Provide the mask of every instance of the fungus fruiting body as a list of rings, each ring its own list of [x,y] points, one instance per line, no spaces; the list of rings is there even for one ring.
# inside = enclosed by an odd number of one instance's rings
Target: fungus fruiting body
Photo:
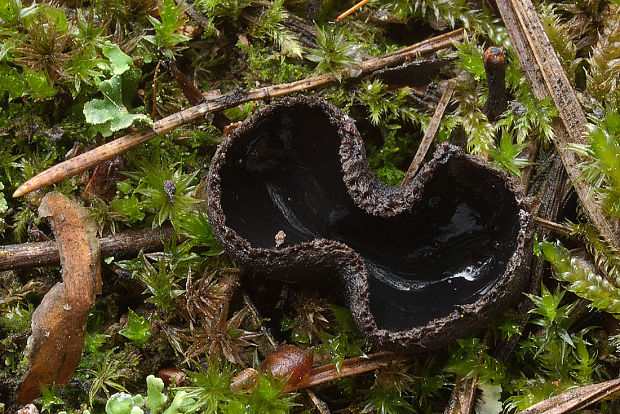
[[[315,286],[331,285],[333,291],[342,292],[356,322],[370,339],[382,345],[417,352],[439,347],[457,337],[473,331],[518,297],[526,278],[527,261],[532,231],[528,207],[515,182],[500,170],[450,145],[441,146],[407,187],[392,187],[377,181],[368,166],[361,137],[352,119],[327,102],[313,98],[299,97],[271,104],[245,121],[224,140],[213,160],[209,175],[209,210],[214,232],[225,249],[246,268],[267,276]],[[274,238],[281,231],[287,238],[276,248]]]
[[[487,78],[488,89],[488,96],[484,106],[483,110],[490,122],[495,122],[500,115],[507,109],[508,101],[505,82],[505,71],[508,64],[508,60],[506,51],[504,47],[499,47],[491,46],[485,50],[483,57],[484,66]]]

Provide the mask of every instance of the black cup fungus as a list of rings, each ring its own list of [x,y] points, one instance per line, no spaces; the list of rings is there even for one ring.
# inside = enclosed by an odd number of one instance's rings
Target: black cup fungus
[[[317,98],[298,97],[279,101],[257,112],[225,138],[212,161],[208,183],[209,215],[214,233],[225,250],[243,267],[262,275],[303,284],[327,287],[343,295],[359,327],[372,341],[385,348],[421,352],[438,348],[483,326],[509,305],[519,299],[526,283],[531,252],[533,225],[529,207],[516,181],[497,168],[447,143],[441,146],[407,187],[394,187],[381,183],[371,172],[367,162],[362,139],[351,118],[332,105]]]

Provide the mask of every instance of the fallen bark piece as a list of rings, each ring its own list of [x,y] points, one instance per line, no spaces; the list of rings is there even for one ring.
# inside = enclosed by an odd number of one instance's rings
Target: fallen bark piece
[[[567,414],[575,412],[612,395],[620,391],[620,379],[615,379],[609,381],[573,389],[543,401],[527,409],[520,412],[519,414]]]
[[[44,297],[41,303],[34,312],[31,325],[32,333],[28,340],[27,354],[31,366],[19,385],[16,396],[18,404],[26,404],[41,395],[41,386],[64,385],[70,380],[80,360],[89,308],[96,295],[101,292],[100,262],[100,250],[96,235],[96,224],[89,220],[86,209],[56,192],[47,194],[43,199],[39,211],[40,216],[50,218],[60,253],[63,282],[56,284]]]

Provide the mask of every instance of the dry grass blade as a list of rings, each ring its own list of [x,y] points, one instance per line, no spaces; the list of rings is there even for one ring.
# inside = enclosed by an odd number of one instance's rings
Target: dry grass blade
[[[531,0],[497,0],[497,4],[526,76],[537,99],[542,99],[551,96],[557,108],[562,122],[554,123],[555,136],[554,143],[564,166],[590,219],[602,235],[615,247],[620,248],[620,236],[610,219],[604,212],[601,205],[591,196],[591,188],[580,178],[581,172],[578,166],[579,161],[575,153],[567,148],[570,143],[587,144],[584,135],[587,120],[584,112],[552,46]]]
[[[88,212],[81,206],[58,193],[54,192],[46,195],[42,201],[39,211],[41,216],[51,218],[63,269],[63,282],[57,284],[46,294],[34,313],[32,319],[32,334],[28,341],[28,357],[30,367],[19,386],[17,392],[17,403],[22,404],[28,403],[41,394],[41,386],[64,385],[70,380],[81,356],[89,308],[96,295],[101,292],[100,262],[100,252],[96,234],[96,225],[88,219]]]
[[[620,379],[616,379],[604,382],[574,389],[543,401],[527,409],[520,412],[519,414],[567,414],[575,412],[612,395],[620,391]]]
[[[417,172],[439,128],[441,120],[453,94],[456,83],[456,79],[452,79],[447,82],[445,89],[427,128],[424,134],[423,138],[402,182],[401,186],[405,186],[409,184]]]
[[[157,136],[171,131],[182,125],[198,119],[210,112],[216,112],[251,101],[278,97],[340,83],[333,73],[328,73],[285,84],[275,85],[243,92],[236,92],[202,103],[166,117],[154,123],[153,127],[129,134],[49,168],[24,183],[15,190],[12,197],[19,197],[43,187],[78,174],[120,154]],[[376,59],[371,59],[360,64],[358,76],[366,75],[379,69],[399,64],[420,54],[428,54],[451,46],[453,42],[461,40],[463,35],[463,30],[460,29],[431,38]]]
[[[337,19],[339,21],[345,18],[366,4],[371,0],[361,0],[353,6],[338,16]]]

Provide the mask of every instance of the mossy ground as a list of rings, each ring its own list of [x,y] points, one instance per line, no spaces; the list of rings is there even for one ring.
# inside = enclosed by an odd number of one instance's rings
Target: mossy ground
[[[125,154],[117,175],[104,177],[115,185],[85,200],[80,197],[91,176],[82,174],[15,200],[10,194],[25,180],[68,157],[190,106],[171,68],[173,63],[199,90],[226,93],[297,80],[323,72],[338,72],[360,60],[386,53],[453,28],[466,27],[467,38],[437,55],[458,57],[425,90],[395,89],[376,80],[349,81],[344,74],[340,84],[313,92],[350,113],[365,138],[370,165],[381,180],[399,185],[440,97],[441,80],[457,78],[455,95],[443,118],[436,140],[454,142],[518,176],[526,164],[520,152],[530,141],[541,147],[529,192],[535,196],[551,165],[553,131],[550,122],[557,112],[550,100],[536,101],[528,86],[498,14],[483,1],[407,0],[373,1],[340,23],[334,18],[354,2],[326,0],[196,0],[191,5],[203,18],[191,20],[173,0],[25,2],[18,0],[0,0],[0,242],[4,245],[35,241],[52,233],[36,212],[43,193],[55,189],[88,207],[102,234],[173,225],[178,236],[166,242],[162,253],[146,253],[129,260],[105,257],[103,291],[92,308],[82,360],[70,385],[47,390],[37,405],[46,412],[103,412],[108,397],[115,392],[145,393],[145,377],[171,366],[191,372],[188,392],[197,394],[194,412],[311,412],[314,406],[307,395],[280,396],[274,383],[264,382],[255,394],[234,394],[225,386],[234,372],[259,363],[271,349],[260,328],[267,325],[278,341],[313,347],[317,361],[330,362],[375,351],[356,330],[347,311],[326,298],[276,282],[245,277],[233,290],[235,267],[216,244],[203,209],[204,182],[209,164],[226,124],[242,120],[266,103],[252,101],[151,140]],[[524,299],[534,305],[529,324],[521,328],[518,315],[504,314],[484,333],[456,341],[449,349],[398,363],[376,372],[336,381],[313,390],[335,412],[442,412],[457,376],[478,376],[482,392],[479,404],[493,412],[518,410],[574,387],[619,377],[620,343],[616,309],[604,305],[619,289],[620,254],[602,240],[590,226],[574,227],[575,237],[561,239],[567,247],[585,249],[607,284],[587,290],[596,278],[583,276],[582,262],[563,255],[553,263],[560,276],[545,271],[542,292]],[[586,159],[584,178],[594,184],[597,198],[614,221],[620,212],[620,91],[620,7],[615,0],[537,1],[538,13],[592,123],[589,147],[576,148]],[[26,368],[24,354],[33,310],[50,287],[60,280],[58,266],[0,272],[0,402],[11,411],[14,387]],[[488,94],[482,57],[485,46],[504,45],[510,58],[506,78],[512,104],[493,126],[481,112]],[[560,220],[588,221],[568,195]],[[508,358],[496,357],[507,338],[520,332],[521,338]],[[242,291],[264,312],[267,303],[278,303],[277,312],[252,315]],[[594,412],[617,413],[618,403],[604,402],[593,405]],[[291,24],[293,16],[304,20],[303,26]],[[546,244],[545,259],[555,261]]]

